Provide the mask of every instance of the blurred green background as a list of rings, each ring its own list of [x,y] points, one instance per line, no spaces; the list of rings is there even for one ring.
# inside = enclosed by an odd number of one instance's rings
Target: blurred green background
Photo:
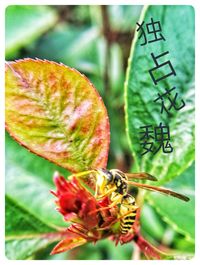
[[[78,70],[86,75],[96,87],[103,99],[108,111],[111,128],[111,141],[108,168],[118,168],[126,172],[131,171],[134,163],[128,144],[125,127],[124,108],[124,84],[125,76],[131,44],[134,37],[135,27],[142,10],[142,6],[89,6],[7,6],[6,11],[6,60],[13,60],[27,57],[45,59],[63,63]],[[115,247],[113,242],[106,240],[99,242],[95,245],[89,244],[62,254],[51,256],[49,254],[56,242],[48,242],[24,237],[18,238],[16,230],[23,231],[23,227],[20,228],[20,219],[14,224],[9,221],[15,210],[20,208],[37,218],[52,229],[56,226],[65,226],[61,216],[54,209],[54,198],[49,194],[49,190],[54,188],[52,177],[54,171],[58,170],[67,177],[70,173],[63,169],[56,166],[45,160],[30,153],[12,140],[10,136],[6,135],[6,193],[7,197],[6,216],[6,231],[7,235],[6,250],[6,256],[10,259],[129,259],[134,258],[134,247],[132,243]],[[142,232],[145,238],[155,245],[162,245],[168,249],[177,251],[192,256],[194,249],[194,203],[187,208],[191,215],[190,232],[180,228],[182,220],[175,225],[170,215],[165,217],[171,210],[164,212],[159,206],[154,204],[150,198],[143,208],[141,221],[142,225]],[[188,184],[187,189],[194,190],[194,180],[188,179],[188,174],[184,173],[181,177],[182,181],[178,177],[171,187],[179,187],[179,191],[184,191],[185,187],[182,183]],[[190,176],[194,176],[194,164],[188,170]],[[144,258],[142,253],[140,259]],[[28,227],[28,223],[24,227]]]

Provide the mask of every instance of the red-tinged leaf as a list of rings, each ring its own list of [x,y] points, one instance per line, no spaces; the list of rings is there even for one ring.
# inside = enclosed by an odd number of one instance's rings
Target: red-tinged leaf
[[[97,168],[106,167],[109,145],[110,134],[109,129],[109,122],[106,109],[101,98],[94,87],[87,78],[74,69],[68,67],[54,62],[29,59],[6,63],[6,125],[7,129],[13,138],[31,151],[73,172],[77,172],[85,170],[89,168]]]
[[[70,233],[72,234],[69,236],[67,236],[67,238],[61,241],[55,246],[50,254],[52,255],[67,251],[79,246],[80,246],[86,243],[87,241],[87,240],[83,238],[78,235]]]

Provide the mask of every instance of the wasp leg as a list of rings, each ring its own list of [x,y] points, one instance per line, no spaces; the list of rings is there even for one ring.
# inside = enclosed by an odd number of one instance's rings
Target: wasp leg
[[[107,226],[97,229],[98,230],[104,230],[109,229],[112,225],[116,223],[125,217],[129,214],[133,212],[134,210],[133,209],[129,211],[125,214],[119,217],[113,221]],[[136,210],[140,207],[135,207],[135,211]]]
[[[121,203],[123,195],[121,194],[115,193],[113,194],[115,195],[111,194],[111,199],[110,197],[112,204],[111,202],[110,207],[112,207],[120,203]]]
[[[96,209],[92,211],[89,212],[88,215],[95,214],[93,213],[99,212],[103,210],[107,210],[111,208],[110,206],[105,206],[107,207],[102,207],[98,209]]]
[[[84,178],[89,175],[89,174],[94,173],[96,174],[96,170],[87,170],[89,171],[85,171],[78,173],[73,174],[68,177],[69,181],[70,180],[74,177],[79,178]]]
[[[94,213],[97,212],[104,210],[108,210],[120,203],[121,203],[121,200],[122,196],[120,193],[120,196],[113,202],[108,206],[104,207],[100,207],[99,209],[94,209],[96,210],[91,211],[88,213],[89,215]]]
[[[75,177],[76,178],[80,181],[84,183],[88,186],[90,187],[90,185],[88,183],[89,175],[92,174],[96,175],[97,173],[97,171],[95,170],[87,170],[89,171],[85,171],[78,173],[73,174],[68,177],[69,180],[71,180]],[[97,190],[96,191],[95,189],[95,195],[97,192]],[[96,190],[97,188],[97,187],[96,185]]]
[[[99,195],[98,194],[96,198],[99,199],[103,198],[110,195],[110,194],[116,190],[116,187],[112,187],[114,188],[109,189],[106,193]]]

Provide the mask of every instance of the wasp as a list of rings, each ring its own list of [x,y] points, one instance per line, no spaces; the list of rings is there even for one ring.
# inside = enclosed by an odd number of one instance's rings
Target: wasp
[[[135,197],[128,193],[129,185],[148,190],[158,192],[175,197],[184,201],[189,201],[188,197],[181,194],[175,192],[169,189],[131,181],[133,179],[157,181],[155,177],[149,174],[144,172],[138,173],[125,173],[117,169],[113,169],[109,170],[105,169],[95,169],[78,173],[71,176],[72,177],[74,176],[80,179],[85,180],[88,184],[88,176],[92,176],[95,180],[94,182],[95,188],[95,193],[94,195],[97,200],[107,197],[110,199],[111,203],[108,208],[118,205],[119,207],[118,220],[120,220],[120,233],[125,234],[129,232],[132,228],[135,221],[137,209],[139,208],[135,201]]]

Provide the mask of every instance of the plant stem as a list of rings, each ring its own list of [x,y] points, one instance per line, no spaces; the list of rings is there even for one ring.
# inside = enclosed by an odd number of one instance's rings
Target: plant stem
[[[105,101],[108,97],[109,99],[110,89],[110,85],[108,72],[109,72],[110,53],[111,43],[110,38],[111,32],[108,13],[107,7],[106,5],[102,5],[101,7],[102,19],[102,32],[105,39],[106,45],[105,63],[104,75],[103,77],[104,81]]]
[[[141,256],[141,252],[139,247],[138,247],[136,243],[133,242],[134,248],[132,255],[132,258],[130,259],[135,260],[140,260]]]

